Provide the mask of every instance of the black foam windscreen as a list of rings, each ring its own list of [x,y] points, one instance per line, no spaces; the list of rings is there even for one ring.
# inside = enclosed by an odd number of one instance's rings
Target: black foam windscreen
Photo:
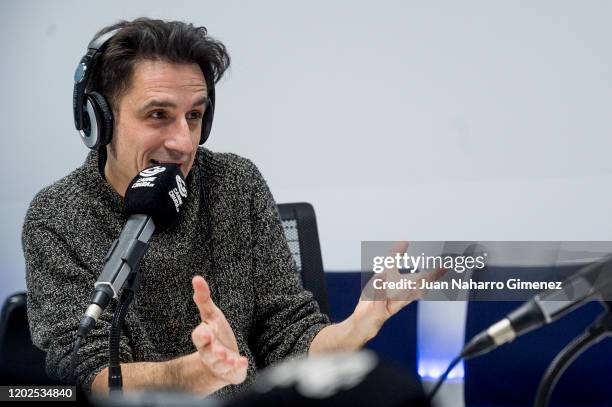
[[[156,227],[156,232],[162,231],[174,225],[178,220],[181,209],[187,197],[187,188],[180,167],[176,164],[159,164],[148,168],[140,172],[130,183],[125,193],[124,206],[124,211],[127,215],[144,214],[152,217]]]

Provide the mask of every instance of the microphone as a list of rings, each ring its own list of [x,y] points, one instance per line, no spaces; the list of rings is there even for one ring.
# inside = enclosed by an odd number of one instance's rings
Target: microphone
[[[460,355],[466,359],[486,353],[512,340],[521,335],[558,319],[592,299],[609,300],[612,295],[612,254],[610,254],[595,262],[583,267],[563,282],[560,289],[548,290],[539,294],[509,314],[503,319],[494,324],[471,339],[464,347]]]
[[[95,284],[94,290],[90,298],[90,303],[80,323],[77,335],[84,339],[95,325],[98,319],[112,298],[116,298],[130,275],[138,270],[139,263],[148,249],[148,241],[154,232],[160,232],[174,225],[178,221],[181,208],[187,196],[187,190],[183,176],[177,164],[160,164],[148,168],[140,172],[130,183],[125,193],[124,206],[124,211],[129,217],[118,238],[112,244],[105,258],[103,270]]]

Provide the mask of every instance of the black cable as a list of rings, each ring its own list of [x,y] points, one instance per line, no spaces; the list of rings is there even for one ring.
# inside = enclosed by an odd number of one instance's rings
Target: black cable
[[[438,391],[450,373],[453,369],[462,359],[462,355],[460,354],[453,359],[447,368],[445,372],[441,375],[433,388],[427,397],[430,402],[432,401],[435,395]]]
[[[137,265],[132,271],[130,275],[126,280],[126,284],[121,293],[118,304],[113,317],[109,338],[109,355],[108,382],[109,392],[121,391],[123,385],[122,378],[122,374],[120,362],[120,340],[123,326],[129,307],[136,296],[140,285],[140,275],[139,268]]]
[[[554,388],[557,382],[565,371],[584,351],[607,335],[612,334],[612,313],[608,312],[601,317],[582,334],[573,340],[556,356],[547,369],[540,382],[534,403],[534,407],[544,407],[548,405]]]
[[[75,372],[77,363],[78,355],[78,351],[80,347],[80,344],[83,338],[81,336],[77,336],[76,338],[71,356],[71,361],[69,373],[69,380],[70,384],[75,383]]]
[[[128,309],[134,297],[134,291],[127,287],[123,291],[119,301],[119,304],[114,315],[111,327],[109,339],[109,356],[108,379],[108,386],[110,391],[121,391],[123,383],[122,382],[122,375],[119,355],[120,339],[122,329]]]
[[[200,211],[204,208],[207,225],[206,237],[205,238],[206,242],[211,241],[212,237],[212,211],[209,205],[209,200],[207,199],[205,187],[204,183],[205,181],[204,175],[205,171],[202,167],[204,167],[204,157],[205,155],[204,150],[200,150],[198,147],[198,156],[196,156],[196,166],[198,173],[198,188],[200,195]],[[200,153],[202,157],[202,162],[199,162],[199,157]]]
[[[207,224],[206,228],[207,228],[204,244],[209,246],[208,247],[211,265],[210,270],[217,270],[215,255],[215,248],[213,240],[213,212],[211,203],[212,199],[212,187],[209,183],[209,188],[211,189],[211,194],[207,197],[205,183],[209,182],[209,179],[205,178],[205,173],[204,169],[205,165],[204,158],[205,160],[205,153],[204,149],[198,149],[198,154],[202,154],[202,162],[197,162],[198,178],[198,185],[200,193],[200,211],[204,210]],[[199,157],[195,159],[199,161]]]

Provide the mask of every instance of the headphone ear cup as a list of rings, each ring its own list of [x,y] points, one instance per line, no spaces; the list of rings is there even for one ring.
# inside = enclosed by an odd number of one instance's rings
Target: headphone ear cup
[[[212,114],[209,114],[208,109],[205,113],[202,124],[201,136],[199,144],[201,145],[205,143],[208,138],[209,137],[212,125]]]
[[[201,135],[200,142],[199,144],[201,145],[205,143],[209,136],[211,131],[214,114],[215,97],[214,96],[214,87],[209,96],[209,102],[203,117]]]
[[[104,96],[97,92],[91,92],[86,94],[87,102],[92,104],[95,118],[95,123],[93,123],[94,118],[90,117],[90,126],[92,130],[97,129],[97,139],[95,145],[90,147],[93,149],[107,144],[111,141],[114,123],[113,114],[109,104]]]

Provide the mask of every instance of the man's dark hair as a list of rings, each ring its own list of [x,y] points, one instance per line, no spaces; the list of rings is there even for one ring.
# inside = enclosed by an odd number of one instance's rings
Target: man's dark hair
[[[178,21],[167,21],[144,18],[139,18],[132,21],[122,21],[102,29],[95,35],[95,39],[103,34],[115,29],[122,28],[109,42],[106,49],[93,68],[93,74],[89,88],[100,93],[106,97],[116,114],[118,110],[118,102],[120,98],[130,87],[135,63],[144,60],[161,60],[176,63],[197,63],[203,71],[206,82],[209,87],[218,81],[230,64],[230,58],[223,44],[207,35],[206,27],[196,27],[192,24]]]

